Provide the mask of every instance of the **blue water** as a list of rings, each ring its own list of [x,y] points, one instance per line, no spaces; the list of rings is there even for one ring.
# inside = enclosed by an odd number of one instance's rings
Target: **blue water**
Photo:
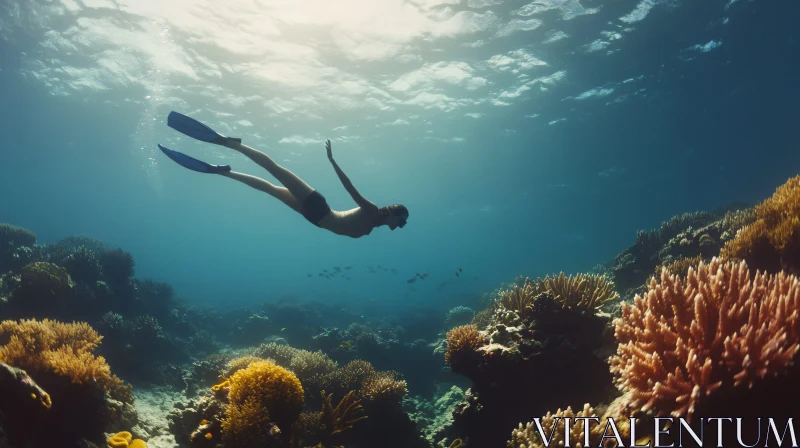
[[[0,221],[28,228],[45,244],[75,234],[87,234],[133,253],[137,277],[170,282],[187,301],[228,306],[278,299],[356,302],[386,309],[465,302],[518,276],[586,271],[630,246],[638,229],[652,228],[675,214],[762,200],[800,169],[797,112],[800,101],[800,1],[559,0],[523,2],[441,0],[364,2],[204,1],[63,0],[58,1],[2,0],[0,12]],[[207,161],[275,181],[255,164],[228,149],[192,141],[165,126],[170,109],[184,112],[265,152],[322,192],[336,210],[355,207],[325,157],[324,140],[331,137],[335,158],[363,195],[379,205],[403,203],[411,210],[407,227],[393,231],[384,227],[357,241],[320,230],[273,198],[225,178],[194,173],[177,166],[156,149],[157,142]],[[336,266],[353,266],[351,280],[317,275]],[[430,273],[428,279],[406,283],[417,273]]]

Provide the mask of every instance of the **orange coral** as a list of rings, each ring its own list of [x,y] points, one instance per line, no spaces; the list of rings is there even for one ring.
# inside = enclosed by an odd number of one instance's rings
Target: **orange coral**
[[[445,362],[452,366],[455,361],[457,363],[459,358],[467,354],[476,350],[486,344],[484,336],[478,330],[476,326],[472,325],[465,325],[454,328],[448,332],[446,336],[447,340],[447,348],[445,354]]]
[[[757,273],[753,277],[745,263],[724,262],[716,258],[690,270],[684,281],[662,269],[660,283],[653,277],[643,297],[636,295],[633,306],[623,304],[621,317],[615,320],[616,336],[620,343],[616,355],[609,360],[616,384],[623,391],[630,406],[662,415],[691,418],[699,404],[722,386],[738,387],[744,385],[749,387],[768,376],[780,375],[790,367],[800,347],[800,326],[797,311],[800,307],[800,280],[783,272],[776,275]]]
[[[304,392],[299,380],[293,373],[272,363],[263,361],[251,363],[247,369],[237,371],[230,379],[229,405],[222,423],[223,436],[235,444],[246,444],[261,443],[265,434],[265,427],[270,423],[274,423],[284,430],[288,430],[300,414],[304,398]]]
[[[742,259],[755,268],[776,272],[782,269],[787,269],[795,273],[800,271],[800,176],[796,176],[777,189],[772,197],[755,207],[755,222],[742,228],[735,237],[726,244],[721,253],[722,257]]]
[[[127,402],[133,402],[130,386],[126,386],[119,378],[111,374],[110,368],[103,357],[96,356],[92,353],[101,342],[102,337],[86,323],[64,323],[45,319],[41,321],[29,320],[0,322],[0,357],[8,364],[26,371],[34,377],[45,372],[51,372],[68,379],[73,383],[78,384],[96,383],[105,391],[111,392],[112,397]]]

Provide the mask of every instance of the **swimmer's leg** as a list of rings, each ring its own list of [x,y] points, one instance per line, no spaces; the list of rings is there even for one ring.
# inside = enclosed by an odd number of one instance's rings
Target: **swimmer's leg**
[[[266,180],[239,172],[230,171],[219,173],[221,175],[236,180],[245,184],[253,188],[266,193],[278,199],[294,210],[302,213],[300,203],[288,189],[274,185]]]
[[[230,142],[227,146],[240,152],[265,169],[277,179],[280,183],[284,185],[300,204],[314,191],[308,184],[292,172],[285,168],[279,165],[266,154],[246,145],[236,142]]]

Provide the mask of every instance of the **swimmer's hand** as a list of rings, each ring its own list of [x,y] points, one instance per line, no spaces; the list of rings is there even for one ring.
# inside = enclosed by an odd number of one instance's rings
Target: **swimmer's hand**
[[[329,139],[327,139],[325,147],[326,145],[327,155],[328,159],[332,161],[333,159],[331,147],[331,143]]]

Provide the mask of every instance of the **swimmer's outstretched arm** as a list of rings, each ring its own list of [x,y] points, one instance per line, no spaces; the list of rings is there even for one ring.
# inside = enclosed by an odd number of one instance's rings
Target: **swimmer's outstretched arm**
[[[334,160],[332,155],[331,144],[329,138],[326,143],[327,156],[343,185],[356,203],[361,207],[377,210],[378,208],[375,204],[363,197],[355,188],[349,179]]]

